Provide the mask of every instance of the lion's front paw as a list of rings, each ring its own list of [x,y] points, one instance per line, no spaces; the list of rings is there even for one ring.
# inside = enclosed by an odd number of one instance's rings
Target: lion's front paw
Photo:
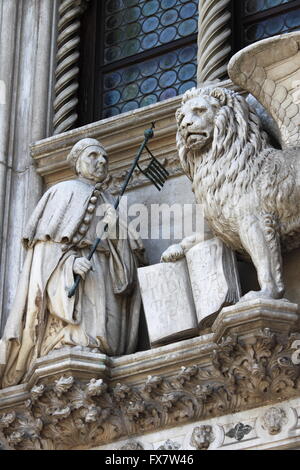
[[[172,245],[163,253],[161,258],[161,262],[166,262],[164,263],[171,262],[175,262],[178,260],[183,258],[184,256],[184,252],[182,247],[178,244],[174,245]]]

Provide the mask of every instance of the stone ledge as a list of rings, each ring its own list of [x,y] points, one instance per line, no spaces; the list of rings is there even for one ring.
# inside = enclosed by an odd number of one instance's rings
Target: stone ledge
[[[90,353],[76,349],[56,351],[38,360],[29,376],[29,382],[0,391],[0,430],[11,447],[18,449],[69,449],[83,446],[88,448],[102,445],[132,436],[154,433],[172,427],[205,420],[280,402],[300,396],[300,366],[292,363],[293,343],[300,335],[277,335],[268,329],[254,333],[250,343],[235,335],[216,343],[210,335],[119,358],[107,358],[103,354]]]
[[[249,301],[240,302],[233,306],[227,307],[222,310],[212,327],[214,334],[214,341],[219,342],[221,338],[231,334],[238,334],[240,338],[250,337],[261,329],[271,328],[274,333],[286,335],[297,330],[299,326],[299,306],[286,300],[271,300],[257,299]]]

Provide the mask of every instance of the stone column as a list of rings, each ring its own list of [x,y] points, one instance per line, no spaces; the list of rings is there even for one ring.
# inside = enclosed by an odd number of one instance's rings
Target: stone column
[[[77,112],[79,80],[79,65],[80,51],[79,53],[81,16],[86,7],[88,0],[61,0],[59,8],[58,36],[57,41],[57,64],[55,74],[56,79],[55,88],[54,113],[54,118],[53,122],[54,128],[54,134],[58,134],[73,128],[76,123],[78,116]]]
[[[231,16],[230,9],[230,0],[199,0],[198,57],[198,65],[197,80],[198,84],[208,81],[213,81],[217,79],[224,79],[227,75],[227,66],[229,61],[231,49],[230,40],[231,33],[230,22]]]
[[[51,111],[53,80],[53,60],[55,56],[56,38],[56,20],[57,0],[0,0],[0,41],[2,45],[0,55],[0,81],[2,85],[2,94],[0,102],[0,241],[0,318],[1,332],[14,296],[23,259],[20,241],[25,223],[41,194],[42,188],[41,180],[36,173],[30,154],[30,143],[51,135],[52,120]],[[6,94],[3,100],[3,88]]]

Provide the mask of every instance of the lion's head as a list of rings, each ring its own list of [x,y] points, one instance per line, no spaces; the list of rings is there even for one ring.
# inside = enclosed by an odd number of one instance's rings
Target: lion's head
[[[231,160],[235,159],[239,154],[239,161],[244,162],[265,148],[268,140],[266,134],[262,132],[259,119],[242,96],[228,89],[209,87],[189,90],[183,95],[181,107],[176,111],[176,118],[178,126],[177,139],[177,145],[182,166],[186,174],[193,180],[195,159],[200,157],[203,153],[211,152],[211,163],[226,153]]]

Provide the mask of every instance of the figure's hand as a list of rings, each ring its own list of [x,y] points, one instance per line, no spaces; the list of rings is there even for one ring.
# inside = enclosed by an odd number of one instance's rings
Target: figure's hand
[[[117,212],[113,207],[109,207],[107,210],[103,219],[102,222],[103,223],[108,225],[108,234],[114,238],[116,238],[117,234],[116,228],[117,220]]]
[[[162,262],[176,262],[176,261],[181,259],[184,258],[184,251],[179,243],[174,245],[172,245],[162,254],[161,261]]]
[[[76,274],[80,275],[84,280],[86,275],[92,268],[92,263],[87,258],[83,257],[79,258],[76,258],[74,262],[73,268],[73,272]]]

